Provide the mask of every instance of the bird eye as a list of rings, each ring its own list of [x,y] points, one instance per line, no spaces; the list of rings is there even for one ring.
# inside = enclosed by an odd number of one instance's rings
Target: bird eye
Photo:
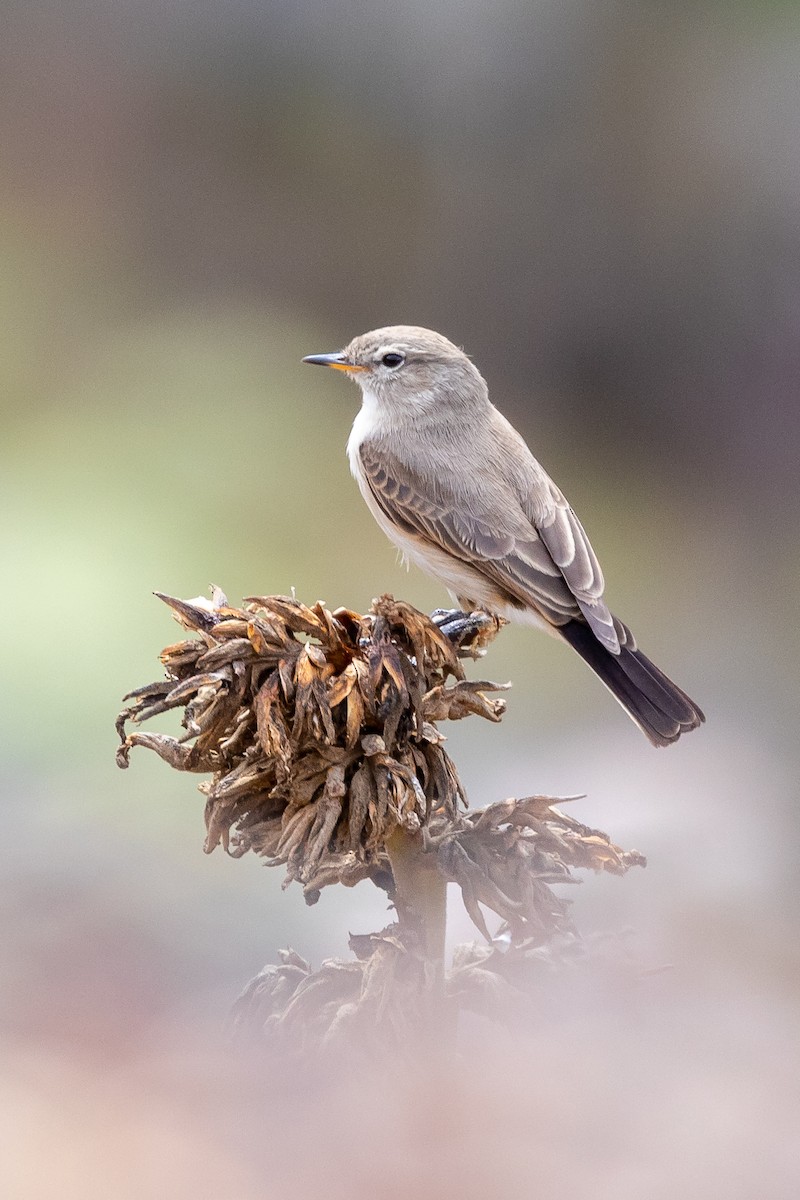
[[[404,357],[402,354],[394,352],[390,352],[383,355],[381,361],[383,365],[390,368],[394,368],[400,366],[404,361]]]

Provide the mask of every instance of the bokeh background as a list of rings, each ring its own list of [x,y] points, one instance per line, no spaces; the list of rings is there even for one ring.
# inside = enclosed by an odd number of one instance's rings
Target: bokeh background
[[[0,1108],[7,1136],[0,1176],[5,1197],[117,1198],[408,1195],[519,1195],[794,1197],[798,1193],[797,1092],[798,454],[800,450],[800,15],[795,4],[577,0],[360,4],[346,0],[75,0],[5,0],[0,48],[0,275],[2,790],[2,1020],[6,1049]],[[506,630],[485,667],[515,685],[503,726],[452,727],[449,743],[474,803],[535,791],[588,794],[572,811],[648,854],[650,866],[623,879],[586,879],[574,901],[585,933],[626,931],[644,970],[669,966],[638,988],[590,988],[514,1041],[475,1027],[458,1066],[410,1063],[407,1076],[273,1087],[265,1070],[230,1060],[219,1031],[236,991],[287,942],[314,961],[345,950],[347,932],[381,928],[386,910],[367,884],[310,908],[254,860],[202,856],[202,801],[193,784],[139,752],[126,775],[115,770],[113,722],[123,692],[151,678],[175,627],[151,590],[192,597],[218,582],[231,596],[282,591],[361,609],[383,590],[432,608],[444,601],[435,583],[401,570],[350,481],[343,449],[358,397],[345,380],[299,366],[302,354],[336,349],[357,332],[394,321],[434,326],[472,353],[494,394],[581,513],[605,566],[611,600],[649,653],[706,707],[708,726],[665,753],[652,751],[575,657],[524,630]],[[472,937],[453,897],[452,940]]]

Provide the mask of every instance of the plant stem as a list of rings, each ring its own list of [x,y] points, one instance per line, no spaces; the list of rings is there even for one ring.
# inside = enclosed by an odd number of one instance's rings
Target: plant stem
[[[444,978],[447,882],[438,869],[434,855],[424,853],[421,833],[410,833],[398,825],[387,838],[386,846],[395,882],[395,904],[401,928],[405,927],[413,933],[427,964],[432,968],[429,973],[430,985],[441,992]]]

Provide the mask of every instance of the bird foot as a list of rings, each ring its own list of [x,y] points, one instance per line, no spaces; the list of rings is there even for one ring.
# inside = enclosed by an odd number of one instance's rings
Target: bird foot
[[[483,610],[468,612],[458,609],[436,609],[430,615],[433,622],[455,647],[459,656],[477,658],[483,657],[489,644],[507,622],[504,618],[495,616]]]

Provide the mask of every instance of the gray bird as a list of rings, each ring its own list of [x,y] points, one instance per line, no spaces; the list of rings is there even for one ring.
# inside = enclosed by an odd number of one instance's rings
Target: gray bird
[[[361,386],[363,400],[347,445],[351,469],[366,502],[381,528],[405,555],[444,584],[466,611],[478,609],[537,626],[570,644],[598,676],[654,746],[666,746],[705,721],[701,709],[639,650],[629,628],[610,612],[604,600],[604,577],[588,538],[566,499],[531,453],[523,439],[489,400],[487,384],[466,354],[440,334],[415,326],[390,326],[355,337],[342,352],[308,356],[302,361],[343,370]]]

